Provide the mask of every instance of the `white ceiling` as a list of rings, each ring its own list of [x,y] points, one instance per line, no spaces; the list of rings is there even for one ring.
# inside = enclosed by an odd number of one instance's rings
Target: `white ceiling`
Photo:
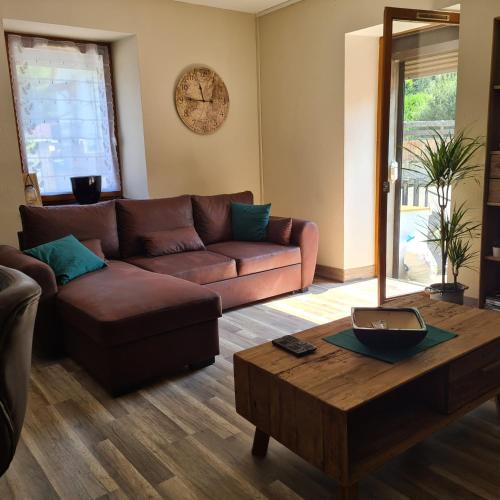
[[[256,14],[262,14],[297,2],[301,0],[176,0],[184,3],[188,3],[224,9]]]
[[[73,39],[94,41],[109,42],[115,41],[132,35],[129,33],[125,33],[86,28],[35,22],[4,18],[2,21],[4,31],[10,32],[31,34],[35,33],[39,35],[68,38]]]

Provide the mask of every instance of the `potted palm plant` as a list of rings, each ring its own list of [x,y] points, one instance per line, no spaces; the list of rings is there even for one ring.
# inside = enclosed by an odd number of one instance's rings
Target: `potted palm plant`
[[[441,282],[432,284],[428,288],[432,298],[462,304],[465,291],[468,287],[458,282],[458,276],[461,269],[470,267],[477,254],[472,249],[471,239],[478,235],[480,225],[469,219],[469,212],[464,203],[458,206],[451,203],[451,192],[458,184],[471,179],[478,182],[476,174],[480,166],[473,162],[474,155],[484,146],[479,138],[466,137],[462,130],[454,135],[444,135],[433,129],[434,135],[431,139],[422,140],[411,148],[405,148],[411,156],[411,166],[408,170],[427,177],[426,186],[437,198],[438,217],[429,219],[425,224],[426,241],[437,246],[441,260]],[[447,282],[448,262],[453,279],[452,283]]]

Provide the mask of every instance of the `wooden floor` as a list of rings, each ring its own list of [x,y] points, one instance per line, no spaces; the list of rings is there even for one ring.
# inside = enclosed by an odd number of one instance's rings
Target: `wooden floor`
[[[254,459],[250,453],[253,428],[234,412],[232,356],[235,351],[348,314],[351,306],[375,303],[376,282],[370,281],[340,287],[326,282],[316,283],[307,294],[299,294],[226,313],[220,323],[221,354],[214,365],[194,373],[187,373],[159,382],[141,391],[113,400],[83,371],[68,359],[55,362],[34,361],[29,409],[17,454],[9,471],[0,481],[0,499],[100,498],[239,499],[316,499],[337,498],[336,483],[271,439],[268,457],[263,460]],[[361,499],[500,499],[500,421],[492,403],[488,403],[450,427],[391,462],[376,474],[361,483]]]

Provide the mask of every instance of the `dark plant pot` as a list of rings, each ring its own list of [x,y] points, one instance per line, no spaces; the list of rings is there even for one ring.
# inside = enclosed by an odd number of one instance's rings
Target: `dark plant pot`
[[[456,287],[454,283],[446,283],[443,290],[443,283],[435,283],[426,288],[426,290],[430,295],[431,299],[440,301],[444,301],[461,305],[463,305],[464,301],[464,293],[468,288],[468,286],[458,283]]]
[[[71,177],[72,190],[76,200],[80,204],[93,204],[99,201],[101,193],[101,175],[95,176],[87,176]]]

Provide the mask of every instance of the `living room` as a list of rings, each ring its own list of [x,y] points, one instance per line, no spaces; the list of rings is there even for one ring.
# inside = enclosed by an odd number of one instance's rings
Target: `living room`
[[[2,27],[0,54],[1,143],[0,250],[0,310],[1,431],[0,498],[500,498],[499,405],[500,387],[500,320],[498,312],[483,310],[500,308],[499,148],[500,6],[498,0],[201,0],[43,0],[0,0]],[[369,353],[357,334],[354,307],[377,309],[381,305],[412,311],[426,338],[411,355]],[[420,178],[426,163],[415,144],[445,153],[463,152],[459,171],[448,183],[439,227],[440,204],[432,204],[444,184]],[[440,239],[454,215],[466,217],[449,247]],[[24,293],[22,316],[11,301],[21,299],[8,288],[16,280]],[[271,343],[288,334],[307,344],[276,346]],[[429,240],[421,239],[416,214],[425,214]],[[440,115],[437,111],[443,87],[452,109]],[[87,136],[102,129],[103,154]],[[91,73],[94,80],[84,96],[80,79]],[[369,318],[370,327],[380,330],[387,320]],[[415,121],[426,133],[414,138]],[[304,348],[299,358],[284,349]],[[457,263],[460,298],[454,284]],[[100,126],[81,125],[94,119]]]

